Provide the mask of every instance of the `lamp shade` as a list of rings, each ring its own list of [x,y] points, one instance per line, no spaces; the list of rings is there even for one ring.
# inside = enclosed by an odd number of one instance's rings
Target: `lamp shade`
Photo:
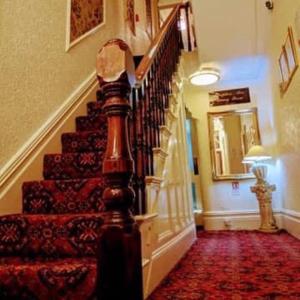
[[[255,145],[251,147],[248,152],[245,156],[243,162],[248,163],[250,163],[259,161],[268,160],[272,158],[270,154],[265,150],[263,146],[259,145]]]

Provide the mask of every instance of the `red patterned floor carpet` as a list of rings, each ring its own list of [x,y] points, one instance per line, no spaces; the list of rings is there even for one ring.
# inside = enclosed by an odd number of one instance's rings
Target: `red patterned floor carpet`
[[[300,299],[300,241],[284,232],[276,234],[269,234],[257,232],[237,231],[221,231],[219,232],[200,232],[196,242],[188,253],[151,296],[147,300],[173,300],[230,299],[234,300],[243,299],[262,299],[267,300]]]

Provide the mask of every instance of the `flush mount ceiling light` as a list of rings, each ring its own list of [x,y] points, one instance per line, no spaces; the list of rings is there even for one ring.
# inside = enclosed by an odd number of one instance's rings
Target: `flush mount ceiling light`
[[[201,86],[209,85],[214,83],[218,81],[220,78],[220,73],[218,69],[205,67],[203,68],[193,74],[189,77],[190,82],[194,85]]]

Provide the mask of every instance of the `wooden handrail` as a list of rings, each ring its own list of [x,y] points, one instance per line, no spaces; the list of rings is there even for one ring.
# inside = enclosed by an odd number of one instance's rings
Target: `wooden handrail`
[[[177,4],[174,8],[170,15],[169,15],[160,31],[155,38],[152,43],[149,49],[145,55],[137,68],[135,73],[137,82],[138,83],[142,82],[145,78],[150,69],[152,63],[156,55],[159,50],[164,38],[176,17],[177,17],[178,12],[182,4]]]
[[[158,7],[160,10],[173,8],[176,6],[182,4],[180,3],[174,3],[172,4],[163,4],[158,6]]]

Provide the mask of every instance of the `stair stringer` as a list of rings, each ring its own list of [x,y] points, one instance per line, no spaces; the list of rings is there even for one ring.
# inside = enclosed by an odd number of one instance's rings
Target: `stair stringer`
[[[153,148],[154,164],[154,176],[150,176],[146,177],[146,186],[147,214],[136,216],[136,219],[140,226],[140,230],[142,234],[142,243],[144,294],[145,299],[152,292],[186,252],[195,240],[195,227],[192,210],[191,180],[188,168],[188,162],[186,144],[185,115],[185,111],[182,92],[182,78],[181,65],[179,64],[177,73],[173,76],[172,93],[169,97],[169,108],[165,110],[165,116],[166,124],[160,127],[160,148]]]

